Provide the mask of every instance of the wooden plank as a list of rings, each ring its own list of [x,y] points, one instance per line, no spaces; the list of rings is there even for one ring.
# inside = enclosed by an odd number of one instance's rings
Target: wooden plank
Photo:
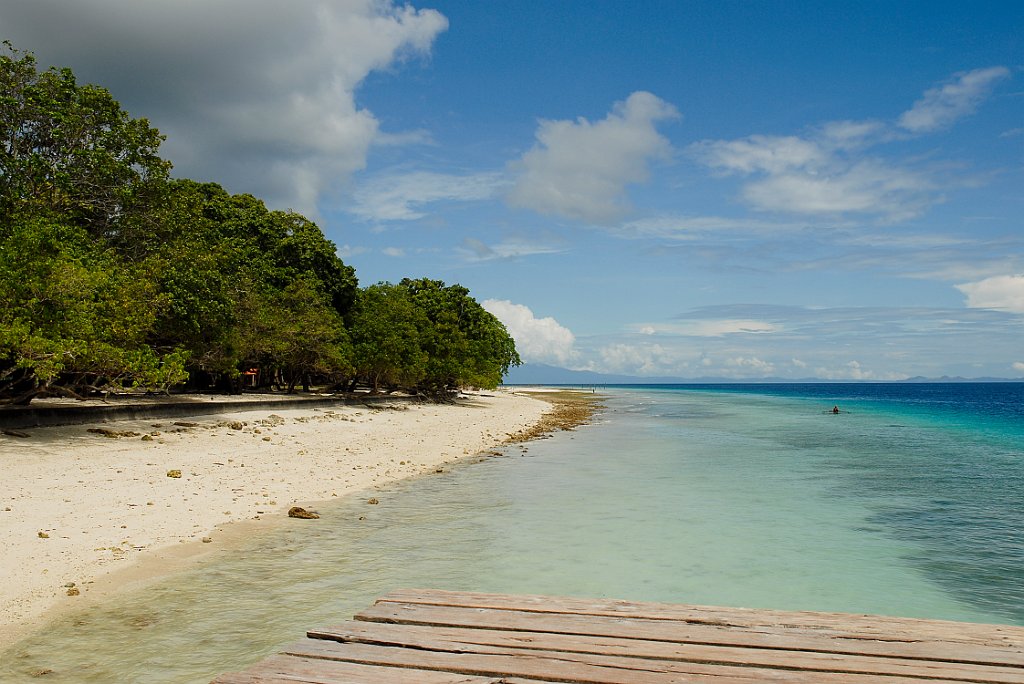
[[[512,655],[465,652],[442,652],[309,639],[286,651],[290,655],[306,658],[321,658],[389,668],[411,668],[496,678],[515,677],[532,681],[550,681],[577,684],[673,684],[685,682],[707,682],[709,674],[714,676],[713,684],[752,684],[765,681],[810,684],[798,673],[742,668],[744,676],[737,676],[700,667],[634,659],[617,659],[624,662],[605,662],[600,658],[586,658],[569,654],[520,654]],[[921,680],[894,680],[891,684],[920,684]]]
[[[693,663],[715,666],[724,674],[725,666],[791,670],[818,673],[816,679],[823,682],[832,678],[827,673],[904,676],[933,680],[1011,684],[1023,681],[1024,670],[1017,668],[865,656],[849,656],[802,651],[710,646],[656,641],[543,633],[529,634],[518,632],[350,621],[333,628],[309,631],[308,637],[342,642],[394,646],[424,650],[534,656],[537,652],[599,655]]]
[[[243,672],[223,674],[210,684],[294,684],[298,682],[308,684],[542,684],[551,680],[505,678],[481,677],[449,672],[373,666],[355,663],[298,657],[287,655],[276,655]]]
[[[1024,652],[1018,649],[939,640],[923,641],[893,641],[862,638],[834,637],[811,630],[772,626],[754,627],[735,627],[645,618],[583,614],[546,613],[486,608],[470,608],[381,601],[357,615],[355,619],[363,621],[563,634],[753,648],[791,650],[854,655],[865,655],[950,662],[1014,666],[1024,667]]]
[[[544,613],[567,613],[612,617],[625,615],[634,618],[675,621],[731,627],[778,627],[811,629],[815,632],[852,638],[920,640],[926,638],[985,645],[999,644],[1024,651],[1024,627],[911,618],[809,611],[786,611],[642,602],[602,599],[585,599],[536,595],[508,595],[437,590],[407,589],[392,591],[378,601],[473,608],[487,608]]]

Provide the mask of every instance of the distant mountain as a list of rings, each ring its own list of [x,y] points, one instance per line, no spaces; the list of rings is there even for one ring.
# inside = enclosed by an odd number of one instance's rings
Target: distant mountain
[[[664,376],[642,376],[600,373],[592,371],[572,370],[545,364],[525,364],[519,367],[511,369],[505,379],[506,385],[596,385],[627,384],[698,384],[793,383],[860,382],[878,382],[880,381],[836,380],[823,380],[819,378],[780,378],[776,377],[739,379],[707,376],[692,378]],[[921,383],[984,382],[1020,382],[1024,379],[1000,378],[987,377],[977,378],[949,377],[929,378],[918,376],[896,382]]]

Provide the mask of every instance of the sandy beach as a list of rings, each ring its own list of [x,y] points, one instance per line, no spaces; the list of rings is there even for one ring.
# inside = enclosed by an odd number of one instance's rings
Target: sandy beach
[[[192,417],[26,429],[29,437],[0,436],[3,477],[0,487],[0,538],[4,554],[0,567],[0,649],[10,645],[56,613],[76,608],[111,577],[144,566],[147,574],[169,571],[172,557],[190,556],[219,549],[232,532],[245,528],[241,521],[317,523],[286,518],[290,506],[315,507],[315,502],[362,492],[401,478],[438,471],[443,464],[496,447],[537,425],[552,405],[521,394],[498,392],[472,395],[455,405],[393,403],[384,407],[286,408]]]

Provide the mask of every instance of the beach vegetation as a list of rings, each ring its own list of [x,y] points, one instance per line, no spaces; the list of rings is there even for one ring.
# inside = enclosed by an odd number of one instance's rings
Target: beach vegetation
[[[257,196],[230,193],[218,184],[171,177],[171,163],[158,155],[163,136],[144,119],[132,118],[104,87],[79,84],[70,69],[39,69],[34,56],[5,43],[0,53],[0,404],[23,404],[44,396],[84,397],[126,388],[240,391],[247,388],[291,392],[316,386],[338,390],[403,391],[440,398],[463,386],[494,387],[519,359],[512,339],[499,320],[482,308],[464,287],[422,277],[360,288],[354,268],[344,263],[317,224],[296,212],[271,210]]]

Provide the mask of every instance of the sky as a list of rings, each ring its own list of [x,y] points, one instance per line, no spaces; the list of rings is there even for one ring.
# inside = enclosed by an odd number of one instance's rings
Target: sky
[[[278,209],[294,209],[316,220],[364,285],[421,276],[463,285],[508,327],[525,362],[638,376],[876,380],[945,376],[1024,378],[1024,2],[888,1],[437,0],[406,4],[377,0],[0,0],[0,37],[36,55],[41,65],[70,66],[81,81],[105,85],[133,117],[145,117],[168,138],[161,149],[179,177],[218,182],[233,193],[252,193]]]

